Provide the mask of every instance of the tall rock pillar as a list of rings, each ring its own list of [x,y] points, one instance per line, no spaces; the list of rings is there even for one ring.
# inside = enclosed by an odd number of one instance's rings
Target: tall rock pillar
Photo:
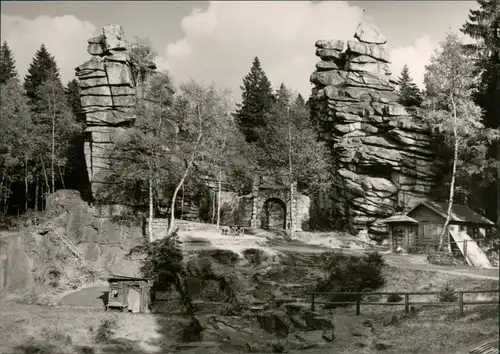
[[[317,40],[316,45],[316,54],[320,59],[310,79],[314,86],[310,99],[312,118],[316,120],[320,128],[320,135],[333,151],[335,169],[334,180],[339,218],[344,220],[356,230],[368,229],[371,234],[386,235],[386,226],[378,223],[379,219],[390,216],[402,201],[407,208],[425,197],[433,185],[436,177],[434,141],[428,129],[415,111],[411,113],[398,103],[399,96],[395,91],[395,82],[390,79],[390,62],[385,48],[386,38],[372,25],[362,23],[358,27],[353,39],[346,42],[335,40]]]
[[[129,46],[125,40],[122,28],[118,25],[108,25],[103,28],[101,35],[88,40],[87,52],[92,56],[90,60],[76,68],[76,76],[79,81],[81,96],[81,103],[83,110],[86,114],[86,139],[84,149],[88,174],[92,189],[93,198],[98,198],[99,189],[106,181],[106,177],[111,163],[108,157],[113,145],[117,138],[125,133],[126,129],[132,125],[135,119],[134,110],[136,91],[136,87],[129,55]]]

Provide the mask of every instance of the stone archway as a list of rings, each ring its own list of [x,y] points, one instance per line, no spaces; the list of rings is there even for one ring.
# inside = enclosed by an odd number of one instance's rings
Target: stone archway
[[[262,228],[270,230],[285,229],[287,228],[287,205],[281,198],[272,197],[264,201],[260,214],[260,224]]]
[[[243,217],[244,223],[252,227],[260,227],[264,228],[269,227],[268,222],[262,218],[262,213],[266,213],[265,207],[269,200],[273,201],[280,205],[283,211],[283,226],[278,227],[288,229],[292,226],[295,231],[301,231],[303,226],[306,225],[309,219],[309,209],[310,201],[309,197],[297,192],[297,186],[294,182],[293,195],[291,199],[289,186],[274,184],[259,183],[259,181],[254,181],[252,193],[248,196],[250,204],[247,216]],[[277,227],[277,220],[274,224],[271,217],[271,227]]]

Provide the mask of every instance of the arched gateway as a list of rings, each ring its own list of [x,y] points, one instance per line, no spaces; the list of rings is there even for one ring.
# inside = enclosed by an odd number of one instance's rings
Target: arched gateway
[[[310,198],[297,192],[297,186],[294,182],[293,191],[293,197],[290,204],[290,190],[289,186],[273,184],[261,184],[254,182],[252,193],[252,208],[250,222],[250,227],[259,227],[267,229],[289,229],[291,226],[291,214],[293,217],[293,229],[299,231],[306,227],[309,220],[309,212]]]

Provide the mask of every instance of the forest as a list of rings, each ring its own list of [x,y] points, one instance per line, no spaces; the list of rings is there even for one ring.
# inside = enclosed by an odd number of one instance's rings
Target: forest
[[[61,80],[56,59],[43,44],[36,52],[25,77],[20,79],[14,57],[7,42],[2,43],[0,53],[0,213],[2,227],[12,218],[44,209],[46,196],[60,189],[76,189],[89,202],[131,205],[136,215],[178,217],[178,203],[186,197],[198,206],[200,220],[207,222],[226,223],[224,211],[213,207],[212,195],[229,190],[242,195],[250,192],[252,182],[256,177],[292,187],[296,180],[299,191],[311,197],[311,229],[349,228],[338,224],[332,175],[335,169],[335,150],[321,138],[312,105],[283,82],[274,89],[258,57],[254,58],[248,73],[242,80],[240,103],[231,102],[230,92],[216,86],[193,81],[177,84],[170,73],[157,71],[143,63],[153,60],[157,53],[147,39],[139,39],[131,45],[131,58],[137,82],[146,88],[136,97],[135,122],[128,135],[117,144],[110,155],[111,162],[109,180],[97,201],[91,191],[83,147],[85,136],[86,118],[80,103],[80,87],[76,78],[65,84]],[[459,32],[474,39],[474,44],[465,44],[458,33],[449,32],[425,69],[424,89],[419,89],[412,78],[406,65],[398,77],[398,102],[423,119],[437,139],[443,143],[440,154],[445,162],[431,198],[468,205],[500,225],[500,104],[500,14],[498,1],[478,0],[479,9],[471,11]]]

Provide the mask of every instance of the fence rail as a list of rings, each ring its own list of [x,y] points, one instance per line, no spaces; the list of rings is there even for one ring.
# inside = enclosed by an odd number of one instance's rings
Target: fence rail
[[[410,306],[413,305],[438,306],[457,306],[457,302],[414,302],[410,301],[410,295],[416,296],[437,295],[441,292],[312,292],[308,294],[311,298],[311,310],[314,311],[317,304],[338,305],[356,305],[356,315],[359,315],[361,311],[361,305],[395,306],[404,306],[404,310],[406,314],[410,314]],[[479,294],[496,293],[500,294],[500,289],[496,289],[494,290],[482,290],[456,291],[455,294],[458,295],[458,306],[460,314],[464,314],[464,306],[469,305],[491,305],[495,304],[500,305],[499,300],[479,301],[464,301],[464,294]],[[372,302],[362,301],[364,296],[369,296],[371,295],[401,295],[405,298],[403,302]],[[335,302],[320,300],[317,299],[318,296],[331,296],[333,295],[348,295],[357,296],[356,301],[343,301]]]

